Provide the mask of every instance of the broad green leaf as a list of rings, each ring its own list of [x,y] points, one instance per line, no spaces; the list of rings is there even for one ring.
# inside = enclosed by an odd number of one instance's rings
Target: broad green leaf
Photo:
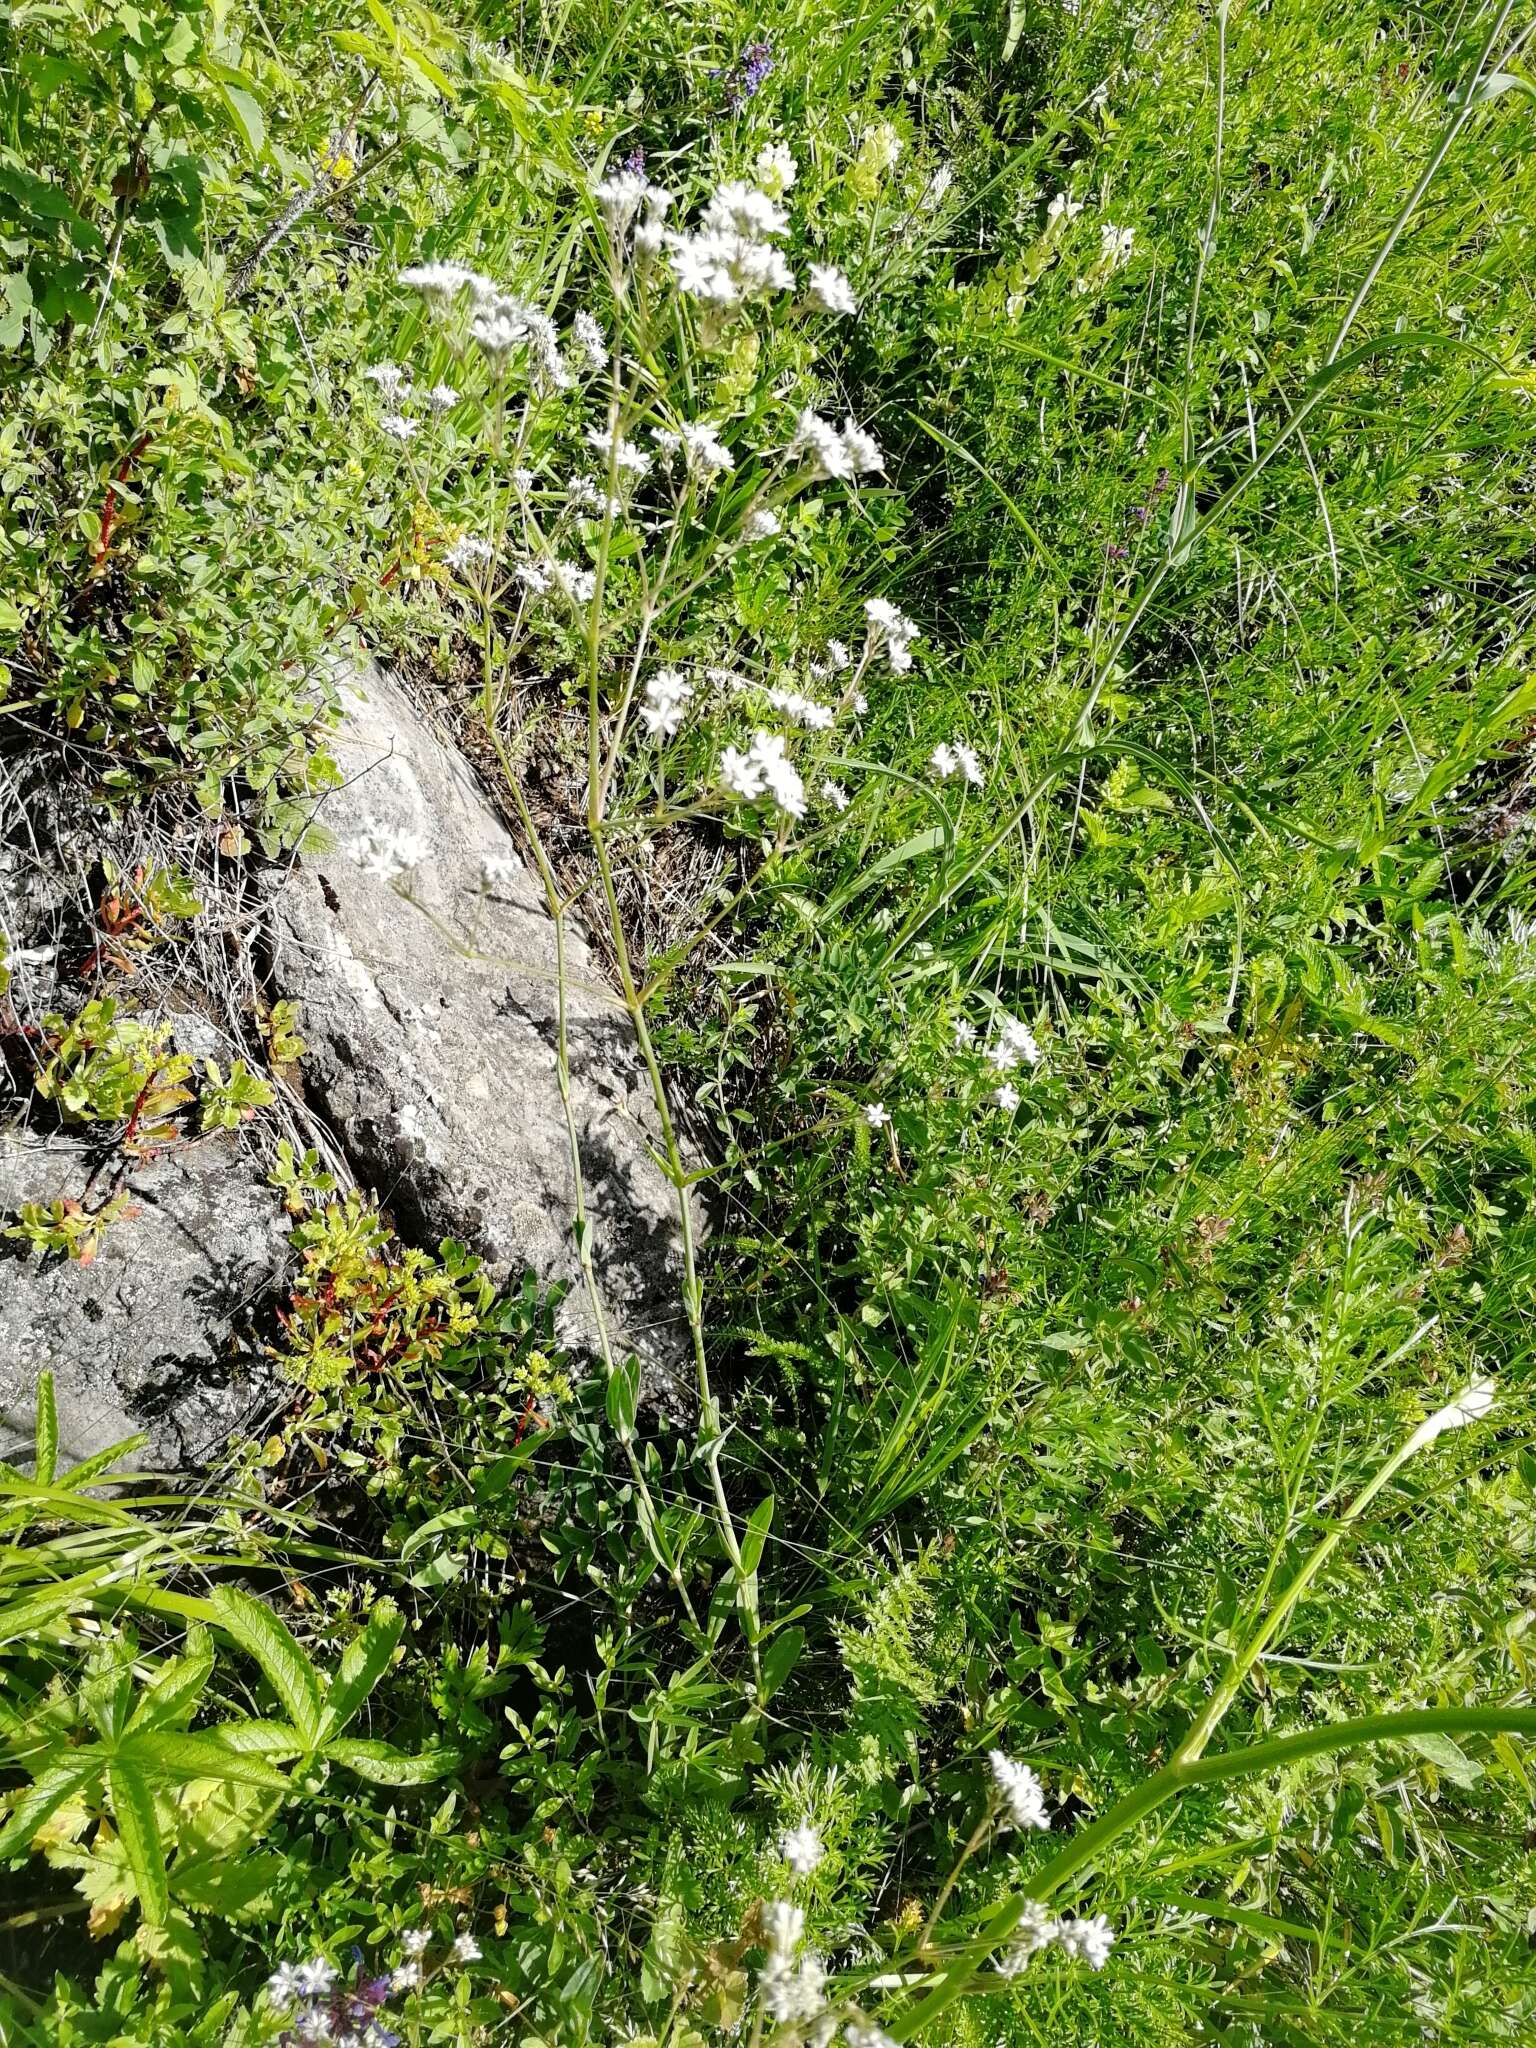
[[[253,158],[259,160],[264,153],[266,136],[265,121],[260,106],[252,94],[246,88],[220,80],[217,85],[223,101]]]
[[[261,1667],[307,1748],[313,1748],[319,1740],[322,1706],[322,1688],[318,1672],[284,1623],[262,1602],[238,1589],[218,1586],[211,1597],[220,1624]]]
[[[169,1912],[170,1900],[164,1848],[155,1812],[153,1793],[142,1774],[119,1755],[107,1768],[107,1781],[115,1824],[133,1874],[144,1919],[152,1926],[162,1923]]]
[[[411,1755],[381,1741],[338,1738],[326,1744],[322,1754],[371,1782],[383,1785],[405,1785],[427,1783],[454,1770],[460,1762],[459,1752],[440,1748]]]
[[[327,1693],[322,1719],[322,1740],[339,1735],[371,1692],[387,1668],[404,1626],[403,1618],[392,1602],[381,1601],[374,1607],[362,1632],[346,1649]]]
[[[797,1627],[790,1627],[781,1631],[762,1652],[762,1697],[764,1704],[779,1691],[795,1667],[805,1647],[805,1632]]]
[[[58,1447],[58,1427],[53,1372],[44,1369],[39,1375],[36,1394],[35,1477],[39,1484],[51,1486],[56,1476]]]
[[[229,1920],[255,1915],[272,1908],[271,1892],[285,1869],[284,1858],[272,1853],[231,1857],[221,1852],[191,1859],[179,1858],[171,1875],[171,1886],[176,1902],[194,1913],[212,1913]]]
[[[1405,1745],[1434,1765],[1443,1775],[1462,1788],[1470,1790],[1484,1774],[1484,1767],[1470,1758],[1450,1736],[1438,1733],[1425,1733],[1408,1738]]]

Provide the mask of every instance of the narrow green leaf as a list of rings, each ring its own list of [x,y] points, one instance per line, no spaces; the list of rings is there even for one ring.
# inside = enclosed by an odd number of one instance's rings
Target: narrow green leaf
[[[264,1604],[247,1593],[231,1587],[216,1587],[212,1599],[219,1623],[242,1648],[259,1663],[306,1747],[313,1748],[319,1740],[322,1709],[322,1687],[318,1672],[285,1624]]]
[[[773,1519],[776,1498],[770,1493],[759,1503],[750,1516],[740,1542],[741,1570],[746,1576],[755,1573],[760,1562]]]
[[[35,1478],[40,1485],[51,1485],[57,1475],[58,1429],[54,1377],[52,1371],[44,1370],[39,1374],[36,1397]]]
[[[106,1770],[113,1815],[136,1886],[144,1920],[154,1927],[163,1923],[169,1911],[170,1900],[164,1848],[155,1812],[153,1795],[143,1776],[119,1757]]]
[[[404,1619],[392,1602],[381,1601],[374,1607],[361,1634],[348,1645],[327,1693],[322,1719],[322,1741],[337,1736],[353,1718],[387,1668],[403,1629]]]

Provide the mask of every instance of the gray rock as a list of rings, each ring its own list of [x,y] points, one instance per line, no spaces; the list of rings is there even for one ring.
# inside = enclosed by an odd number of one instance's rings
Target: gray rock
[[[498,1283],[533,1269],[542,1279],[568,1282],[560,1334],[579,1349],[597,1351],[595,1320],[583,1287],[573,1235],[575,1179],[556,1070],[557,988],[555,933],[540,889],[449,738],[439,735],[398,684],[374,666],[341,678],[345,720],[332,748],[345,782],[323,798],[315,817],[338,851],[304,855],[273,891],[271,911],[273,993],[301,1002],[306,1093],[330,1121],[357,1175],[370,1184],[406,1236],[430,1247],[451,1235],[481,1254]],[[647,1148],[661,1149],[651,1092],[626,1014],[609,989],[574,918],[567,917],[567,1010],[572,1096],[597,1272],[615,1354],[639,1353],[649,1400],[680,1406],[684,1341],[676,1199]],[[354,841],[370,833],[411,835],[422,853],[406,880],[413,902],[352,856]]]
[[[136,1211],[109,1227],[89,1267],[55,1258],[41,1264],[14,1243],[0,1246],[0,1456],[16,1463],[31,1444],[38,1372],[50,1367],[55,1375],[62,1459],[70,1464],[141,1431],[150,1443],[131,1460],[136,1468],[166,1470],[216,1463],[235,1434],[256,1431],[283,1391],[250,1334],[251,1313],[276,1286],[290,1258],[280,1200],[237,1138],[217,1136],[177,1150],[133,1170],[124,1184]],[[0,1217],[16,1211],[23,1202],[83,1197],[90,1187],[92,1154],[79,1140],[0,1131]]]

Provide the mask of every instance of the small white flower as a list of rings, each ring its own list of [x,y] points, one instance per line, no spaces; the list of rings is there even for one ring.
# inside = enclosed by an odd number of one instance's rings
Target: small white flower
[[[462,1964],[469,1964],[481,1959],[482,1952],[476,1940],[472,1934],[465,1932],[458,1935],[452,1945],[451,1953],[453,1960]]]
[[[818,1832],[807,1823],[784,1832],[779,1841],[779,1852],[783,1859],[796,1874],[803,1877],[811,1874],[825,1857],[825,1847]]]
[[[307,1998],[323,1997],[337,1980],[338,1972],[332,1964],[323,1958],[316,1958],[300,1966],[295,1974],[296,1987],[301,1996]]]
[[[282,1962],[267,1980],[265,1988],[268,1996],[276,2004],[284,2007],[292,2005],[300,1994],[300,1968],[290,1962]]]
[[[842,270],[836,266],[813,264],[809,266],[808,296],[817,308],[831,315],[852,316],[857,314],[857,303],[848,280]]]
[[[754,164],[754,172],[758,186],[772,199],[781,199],[796,183],[799,168],[792,153],[783,143],[769,143],[760,148]]]
[[[958,772],[969,786],[983,787],[984,777],[978,755],[968,744],[958,739],[950,743],[942,743],[934,749],[930,757],[930,765],[941,779],[947,779]]]
[[[644,702],[639,715],[652,736],[672,738],[681,727],[687,702],[695,695],[693,689],[680,670],[669,668],[657,672],[647,682]]]
[[[419,1986],[422,1974],[420,1962],[413,1960],[395,1967],[390,1975],[390,1985],[393,1992],[400,1993]]]
[[[974,1046],[977,1036],[977,1031],[974,1024],[963,1018],[957,1020],[953,1027],[953,1040],[957,1049],[964,1050]]]
[[[727,746],[722,755],[719,770],[720,785],[726,793],[747,801],[757,800],[764,792],[765,784],[761,770],[750,752]]]
[[[993,1100],[998,1107],[1009,1113],[1017,1110],[1020,1105],[1021,1097],[1017,1088],[1012,1083],[1004,1083],[994,1093]]]
[[[448,568],[458,574],[467,574],[472,568],[485,566],[494,560],[494,550],[489,543],[479,536],[465,535],[457,539],[444,551],[443,560]]]
[[[382,432],[402,445],[408,444],[420,429],[420,422],[400,413],[381,413],[378,424]]]
[[[1053,224],[1059,221],[1064,221],[1069,223],[1084,211],[1084,202],[1073,199],[1069,188],[1054,195],[1047,208],[1047,220]]]
[[[1057,1936],[1058,1924],[1038,1901],[1031,1900],[1026,1902],[1008,1947],[996,1964],[999,1975],[1011,1978],[1021,1973],[1035,1954],[1049,1945]]]
[[[1068,1955],[1085,1960],[1096,1971],[1103,1968],[1115,1940],[1115,1936],[1106,1916],[1101,1914],[1089,1919],[1073,1918],[1063,1919],[1057,1927],[1057,1938]]]
[[[866,1106],[863,1111],[864,1121],[871,1130],[878,1130],[891,1124],[891,1116],[883,1104],[877,1102]]]
[[[347,850],[352,860],[366,872],[384,880],[391,880],[422,865],[428,857],[430,848],[427,838],[419,832],[389,828],[376,819],[368,819],[349,844]]]
[[[825,652],[827,661],[835,672],[845,671],[851,664],[851,654],[846,644],[838,639],[828,640]]]
[[[410,267],[399,272],[399,282],[416,289],[438,304],[444,305],[466,289],[471,289],[477,297],[492,294],[495,289],[483,275],[460,264],[441,262],[435,262]]]
[[[1029,1766],[1013,1762],[998,1748],[989,1752],[989,1765],[1002,1802],[1003,1812],[1009,1824],[1018,1828],[1048,1829],[1050,1824],[1045,1805],[1044,1791],[1037,1776]]]
[[[554,577],[549,564],[529,560],[518,564],[513,572],[516,580],[532,593],[537,595],[547,593],[553,585]]]
[[[426,401],[429,407],[434,413],[443,414],[453,409],[460,401],[460,395],[452,386],[445,383],[440,383],[430,388],[426,395]]]
[[[720,768],[720,784],[728,793],[751,801],[767,795],[791,817],[799,818],[805,815],[806,801],[803,782],[785,753],[785,742],[781,736],[760,730],[754,734],[750,748],[744,753],[730,746],[723,752]]]
[[[364,370],[364,376],[375,384],[384,398],[391,401],[398,400],[403,393],[409,390],[411,383],[411,375],[409,371],[390,361],[382,361]]]
[[[1000,1073],[1009,1072],[1022,1063],[1032,1067],[1039,1065],[1042,1056],[1038,1043],[1031,1029],[1021,1020],[1005,1016],[998,1023],[998,1036],[986,1053],[987,1060]]]
[[[536,479],[533,471],[520,465],[512,470],[510,480],[515,492],[524,497],[533,489]]]
[[[610,352],[601,325],[588,310],[577,311],[572,322],[572,340],[593,371],[601,371],[609,366]]]
[[[431,1938],[428,1929],[416,1928],[407,1931],[402,1937],[401,1946],[408,1957],[419,1958],[429,1946]]]
[[[821,798],[830,805],[835,812],[841,814],[849,808],[850,800],[848,793],[842,785],[829,778],[822,782],[818,792]]]
[[[749,513],[743,525],[742,532],[744,541],[754,542],[774,537],[782,530],[778,514],[768,507],[758,507]]]

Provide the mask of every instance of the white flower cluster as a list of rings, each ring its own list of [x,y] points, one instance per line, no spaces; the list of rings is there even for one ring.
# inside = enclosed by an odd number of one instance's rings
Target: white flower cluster
[[[935,747],[930,757],[930,765],[941,780],[946,780],[958,773],[968,785],[978,788],[983,787],[984,777],[977,752],[963,741],[957,739],[949,743],[942,743]]]
[[[648,680],[640,716],[652,736],[671,738],[680,730],[686,704],[694,695],[693,689],[679,669],[667,668],[657,672]]]
[[[768,796],[787,816],[797,819],[805,815],[806,799],[803,781],[787,757],[783,737],[759,729],[745,751],[728,746],[721,757],[719,776],[721,788],[729,795],[749,803]]]
[[[410,396],[412,378],[410,370],[387,360],[372,365],[363,372],[365,378],[375,384],[384,400],[395,404],[404,396]]]
[[[838,481],[855,481],[860,475],[880,473],[884,466],[883,453],[874,437],[848,416],[841,431],[808,407],[800,413],[788,450],[790,455],[809,458],[814,474]]]
[[[791,151],[783,143],[765,144],[759,151],[754,164],[754,174],[758,187],[772,199],[782,199],[797,181],[798,165]]]
[[[765,692],[767,703],[794,722],[809,730],[828,730],[835,724],[835,714],[832,708],[791,689],[771,688]]]
[[[466,534],[458,538],[445,549],[443,559],[446,567],[458,574],[466,575],[475,568],[488,566],[494,559],[494,548],[480,536]]]
[[[598,426],[588,430],[586,438],[591,446],[609,460],[620,473],[638,480],[648,473],[652,465],[652,457],[633,442],[617,434],[606,427]]]
[[[1106,1916],[1100,1914],[1090,1919],[1051,1917],[1037,1901],[1028,1901],[1010,1944],[996,1963],[999,1975],[1010,1978],[1021,1974],[1035,1955],[1057,1942],[1069,1957],[1086,1961],[1095,1971],[1103,1968],[1116,1938]]]
[[[817,1830],[807,1823],[785,1832],[780,1838],[778,1846],[781,1857],[798,1876],[808,1876],[818,1867],[825,1855],[825,1847]]]
[[[686,422],[676,432],[663,428],[653,428],[652,435],[664,464],[670,469],[679,453],[683,455],[689,476],[707,483],[735,468],[735,458],[720,436],[718,430],[707,422]]]
[[[996,1040],[987,1048],[985,1058],[1000,1074],[1012,1071],[1022,1063],[1034,1068],[1039,1064],[1042,1056],[1037,1040],[1028,1026],[1021,1020],[1005,1015],[998,1023]]]
[[[835,266],[812,263],[809,267],[808,298],[817,309],[835,316],[851,317],[857,314],[857,303],[846,275]]]
[[[514,351],[526,346],[530,380],[541,390],[569,388],[573,380],[563,356],[555,323],[544,313],[514,295],[504,292],[481,273],[455,263],[428,263],[401,270],[399,281],[422,292],[439,312],[447,313],[465,292],[470,298],[469,334],[497,375],[504,372]],[[597,327],[590,315],[580,314],[573,335],[576,346],[591,359],[593,352],[591,330]],[[599,329],[595,339],[606,363],[606,348]]]
[[[866,660],[884,651],[893,673],[907,673],[913,666],[912,645],[921,635],[916,624],[885,599],[866,600],[867,637]]]
[[[790,1902],[776,1901],[763,1908],[762,1919],[767,1957],[758,1979],[758,1993],[762,2006],[776,2024],[805,2026],[821,2017],[825,1995],[825,1969],[819,1957],[812,1951],[800,1952],[804,1934],[804,1913]],[[834,2027],[828,2026],[822,2040],[828,2040]]]
[[[707,203],[701,225],[691,232],[673,233],[665,237],[676,287],[686,295],[717,308],[735,307],[794,287],[794,276],[775,240],[787,231],[787,215],[770,195],[743,181],[731,181],[720,186]]]
[[[351,859],[367,873],[387,881],[420,867],[428,857],[431,846],[423,833],[389,827],[375,818],[368,818],[349,844],[347,850]]]
[[[1016,1763],[998,1748],[989,1752],[989,1765],[1000,1802],[1002,1816],[1007,1824],[1020,1829],[1048,1829],[1050,1824],[1046,1810],[1044,1790],[1035,1772],[1027,1765]]]

